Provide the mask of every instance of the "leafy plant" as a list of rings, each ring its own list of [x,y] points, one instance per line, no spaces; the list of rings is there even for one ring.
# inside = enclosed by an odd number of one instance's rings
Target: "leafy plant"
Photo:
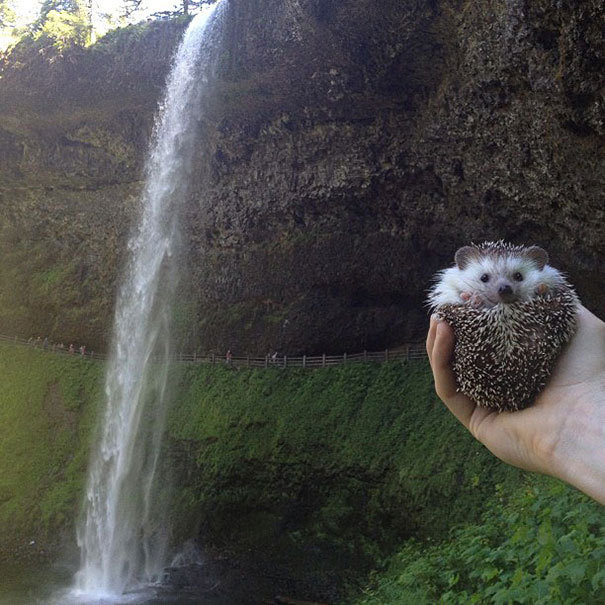
[[[482,523],[461,528],[452,533],[450,540],[433,545],[416,541],[409,542],[391,561],[387,571],[374,574],[374,589],[359,601],[359,605],[371,605],[403,603],[413,595],[416,603],[442,603],[446,604],[491,603],[498,605],[521,603],[540,605],[556,603],[599,604],[605,591],[605,534],[603,510],[587,497],[557,482],[540,478],[535,484],[518,489],[508,497],[500,487],[495,498],[487,504]]]

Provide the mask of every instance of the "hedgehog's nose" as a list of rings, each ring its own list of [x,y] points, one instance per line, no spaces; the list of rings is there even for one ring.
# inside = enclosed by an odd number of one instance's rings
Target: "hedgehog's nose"
[[[512,287],[508,284],[501,284],[498,289],[498,293],[501,299],[505,302],[510,302],[515,299]]]

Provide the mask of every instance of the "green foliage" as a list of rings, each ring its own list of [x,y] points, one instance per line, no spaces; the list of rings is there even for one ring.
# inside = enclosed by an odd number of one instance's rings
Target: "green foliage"
[[[121,53],[130,52],[134,52],[134,48],[139,41],[150,31],[151,27],[149,23],[142,22],[138,24],[115,28],[111,30],[97,40],[97,42],[89,48],[93,54],[98,54],[106,57],[119,55]]]
[[[178,534],[203,525],[211,539],[258,546],[259,541],[270,541],[274,549],[280,541],[287,545],[319,542],[322,550],[346,552],[360,565],[389,551],[411,535],[445,537],[454,523],[477,520],[493,488],[492,477],[506,484],[518,484],[520,473],[497,462],[476,443],[435,398],[429,367],[423,361],[404,364],[361,364],[314,370],[233,370],[225,367],[191,366],[176,368],[174,378],[178,385],[169,429],[172,452],[179,455],[178,504],[173,508]]]
[[[101,397],[100,388],[101,366],[77,357],[62,357],[34,349],[0,345],[0,372],[3,387],[0,393],[0,533],[2,537],[2,549],[18,548],[26,540],[34,538],[39,544],[53,538],[54,529],[73,523],[82,492],[97,406]]]
[[[429,368],[423,361],[404,364],[361,364],[307,371],[295,369],[239,370],[225,366],[175,365],[170,372],[175,391],[163,464],[171,465],[175,490],[171,508],[175,542],[202,534],[213,545],[269,552],[308,565],[310,551],[323,568],[355,585],[369,568],[384,561],[386,569],[374,574],[371,588],[357,602],[361,605],[442,603],[446,604],[571,603],[596,605],[605,591],[603,510],[586,497],[552,480],[527,475],[498,462],[468,435],[435,398]],[[101,391],[102,365],[32,349],[0,345],[0,363],[0,529],[7,550],[32,538],[42,542],[73,523],[82,490]],[[61,268],[39,272],[40,286],[61,280]]]
[[[8,2],[5,0],[0,0],[0,30],[10,26],[15,22],[16,16],[12,3]]]
[[[16,55],[26,55],[29,49],[39,53],[44,48],[44,54],[61,54],[70,47],[82,47],[90,43],[92,30],[91,15],[91,9],[85,0],[44,0],[40,6],[40,13],[33,23],[13,30],[12,34],[17,42],[19,49]],[[3,14],[2,8],[6,3],[0,1],[0,21]],[[14,12],[12,16],[14,21]]]
[[[585,496],[557,482],[543,479],[532,486],[519,489],[507,497],[503,488],[497,489],[497,497],[488,502],[481,523],[464,527],[453,532],[450,540],[434,545],[411,540],[392,560],[388,571],[375,575],[375,588],[364,598],[359,601],[360,605],[393,605],[399,603],[437,603],[450,604],[491,603],[498,605],[513,603],[528,603],[534,605],[545,605],[554,603],[599,604],[605,591],[605,526],[605,515],[602,508]]]
[[[90,25],[89,20],[85,12],[79,11],[74,13],[63,11],[52,10],[47,15],[41,26],[38,34],[35,38],[47,39],[58,51],[62,51],[66,48],[74,45],[83,46],[89,41],[90,35]]]
[[[75,13],[86,8],[83,0],[43,0],[40,7],[40,23],[44,22],[50,12],[54,11],[59,12],[68,12]]]

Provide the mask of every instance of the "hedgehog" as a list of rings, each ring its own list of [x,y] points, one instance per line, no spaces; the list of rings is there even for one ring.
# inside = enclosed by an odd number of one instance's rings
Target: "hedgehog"
[[[537,246],[519,246],[501,241],[461,247],[455,254],[455,265],[438,273],[428,298],[428,304],[438,318],[447,321],[453,328],[456,339],[452,364],[458,390],[481,406],[499,411],[517,411],[529,406],[544,387],[560,353],[575,331],[579,299],[561,272],[549,265],[548,252]]]

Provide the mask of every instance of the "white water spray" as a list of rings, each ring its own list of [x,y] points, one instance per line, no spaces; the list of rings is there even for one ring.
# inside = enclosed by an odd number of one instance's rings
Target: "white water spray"
[[[76,576],[76,592],[81,595],[115,596],[158,578],[165,562],[168,531],[158,503],[162,490],[154,490],[164,423],[167,373],[170,354],[170,318],[177,277],[176,260],[179,249],[179,206],[186,197],[195,147],[198,120],[215,68],[221,16],[224,12],[225,0],[221,1],[196,16],[185,33],[168,79],[165,98],[157,120],[147,166],[139,227],[129,245],[130,259],[117,301],[112,350],[105,381],[106,407],[98,447],[90,466],[83,520],[78,531],[78,544],[81,550],[81,567]]]

